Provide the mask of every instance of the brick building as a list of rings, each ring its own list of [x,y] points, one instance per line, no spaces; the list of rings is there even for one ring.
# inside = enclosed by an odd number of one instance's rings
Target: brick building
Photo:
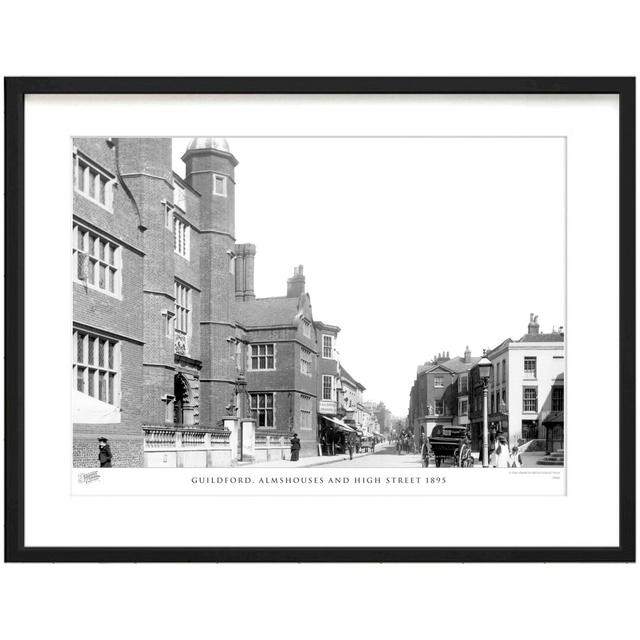
[[[412,430],[417,445],[423,435],[429,436],[433,427],[437,424],[448,425],[464,425],[468,423],[468,373],[479,359],[473,356],[467,347],[463,357],[450,358],[449,353],[438,354],[430,361],[418,367],[416,379],[411,390],[407,427]]]
[[[305,291],[303,266],[295,267],[293,276],[287,281],[287,296],[257,299],[241,297],[240,289],[236,289],[235,320],[237,327],[236,339],[247,354],[246,393],[241,395],[238,407],[240,415],[253,415],[257,421],[258,436],[274,438],[284,437],[288,440],[291,432],[296,432],[301,440],[301,456],[317,454],[317,432],[316,424],[317,404],[317,370],[318,350],[309,295]]]
[[[345,412],[344,421],[358,431],[370,432],[369,423],[363,402],[363,394],[366,388],[351,375],[342,365],[340,368],[340,374],[342,393],[342,404]]]
[[[235,158],[224,138],[194,138],[184,154],[185,178],[172,171],[172,140],[168,138],[82,138],[74,140],[73,251],[73,464],[80,467],[95,466],[97,457],[96,436],[108,436],[116,466],[222,466],[232,464],[240,457],[257,460],[286,455],[290,434],[296,430],[302,441],[301,455],[316,454],[319,431],[318,413],[338,416],[337,397],[339,381],[335,342],[340,328],[314,321],[302,266],[296,267],[283,297],[256,298],[254,287],[255,245],[235,243]]]

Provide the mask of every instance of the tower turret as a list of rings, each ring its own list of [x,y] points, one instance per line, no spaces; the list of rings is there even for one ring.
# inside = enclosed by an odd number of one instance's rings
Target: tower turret
[[[238,162],[231,152],[227,141],[222,138],[193,138],[182,158],[186,165],[186,182],[200,194],[201,246],[201,345],[202,360],[200,404],[203,424],[215,424],[225,413],[225,409],[234,390],[236,381],[235,363],[228,356],[230,327],[233,323],[232,310],[236,286],[234,272],[235,242],[235,182],[234,171]]]

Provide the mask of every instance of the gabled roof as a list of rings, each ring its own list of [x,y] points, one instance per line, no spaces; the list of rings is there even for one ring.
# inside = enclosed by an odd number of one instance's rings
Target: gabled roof
[[[273,297],[271,298],[263,298],[235,303],[235,318],[238,323],[246,327],[263,327],[277,325],[289,325],[294,326],[299,309],[299,299],[296,297]]]
[[[489,356],[495,352],[501,349],[505,346],[512,342],[511,338],[507,338],[502,342],[498,345],[492,349],[489,350],[487,354]]]
[[[429,363],[418,367],[418,375],[433,372],[442,369],[448,373],[457,374],[470,370],[480,359],[479,357],[474,357],[470,358],[470,362],[465,363],[463,357],[455,357],[448,360],[437,363]]]
[[[442,363],[426,363],[423,365],[418,365],[418,375],[433,372],[440,368],[445,370],[450,373],[453,372],[442,366]]]
[[[455,373],[459,373],[467,371],[471,369],[480,359],[480,357],[471,357],[470,362],[466,363],[463,357],[455,357],[443,363],[442,364],[451,370]]]
[[[341,377],[345,379],[353,385],[363,390],[367,389],[360,383],[354,379],[342,365],[340,365],[340,367]]]

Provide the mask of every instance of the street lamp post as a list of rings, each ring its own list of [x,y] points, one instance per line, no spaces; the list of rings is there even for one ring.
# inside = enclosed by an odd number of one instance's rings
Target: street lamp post
[[[492,367],[492,363],[486,356],[486,350],[484,350],[482,358],[478,361],[478,369],[479,375],[483,382],[483,438],[482,461],[483,467],[486,468],[489,466],[488,453],[488,411],[487,407],[488,403],[488,382]]]

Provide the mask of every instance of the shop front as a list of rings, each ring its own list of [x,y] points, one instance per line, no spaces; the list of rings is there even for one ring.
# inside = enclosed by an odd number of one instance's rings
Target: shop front
[[[543,422],[543,426],[545,427],[545,443],[546,453],[549,454],[559,450],[564,449],[564,420],[563,411],[552,411]]]
[[[320,414],[320,453],[324,456],[331,456],[348,452],[347,443],[350,441],[354,443],[358,441],[357,430],[338,418],[333,416],[324,415]]]

